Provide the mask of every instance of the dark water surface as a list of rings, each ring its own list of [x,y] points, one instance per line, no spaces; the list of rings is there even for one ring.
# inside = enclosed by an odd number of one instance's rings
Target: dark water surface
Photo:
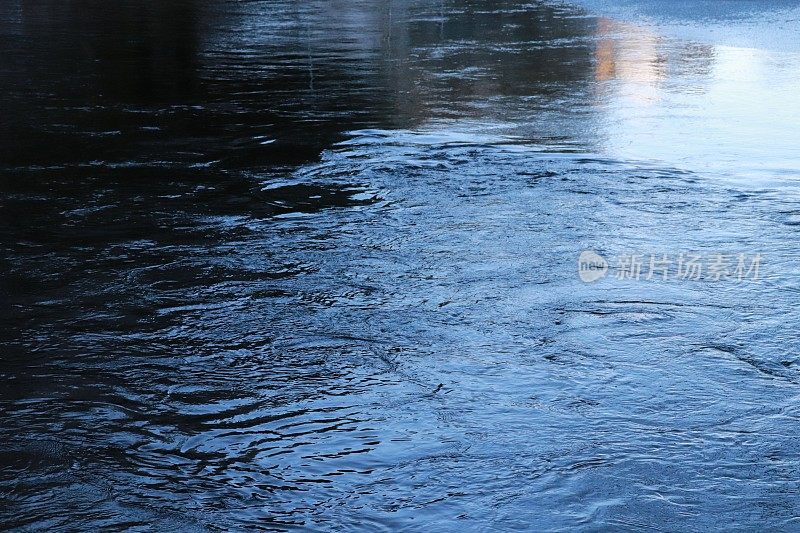
[[[684,2],[436,1],[10,0],[0,4],[0,524],[23,530],[429,530],[800,530],[800,344],[795,329],[800,320],[800,180],[800,59],[797,3],[776,2]],[[581,283],[575,263],[584,248],[604,254],[759,253],[764,257],[759,281],[617,280]]]

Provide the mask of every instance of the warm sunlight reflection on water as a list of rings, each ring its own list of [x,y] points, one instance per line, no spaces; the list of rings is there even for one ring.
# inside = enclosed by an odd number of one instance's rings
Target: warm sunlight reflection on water
[[[657,28],[645,28],[603,20],[599,25],[596,55],[596,78],[599,83],[596,105],[603,110],[602,150],[610,156],[640,160],[652,160],[686,169],[718,171],[732,178],[756,179],[797,178],[797,162],[800,158],[800,146],[796,141],[800,116],[800,54],[688,42],[656,35]]]

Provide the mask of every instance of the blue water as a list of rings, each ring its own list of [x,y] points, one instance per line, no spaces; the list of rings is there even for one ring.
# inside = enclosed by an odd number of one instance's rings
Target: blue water
[[[720,10],[631,1],[620,6],[555,1],[227,2],[174,2],[12,1],[0,8],[1,174],[0,525],[21,531],[122,530],[534,530],[794,531],[800,528],[798,324],[800,191],[797,143],[800,61],[797,50],[774,43],[793,40],[791,8],[778,1]],[[681,256],[699,253],[706,269],[700,279],[647,277],[649,256]],[[775,27],[772,45],[728,41],[707,28]],[[579,278],[578,256],[592,249],[612,267],[604,278],[589,284]],[[620,261],[635,254],[644,262],[640,279],[618,279]],[[738,254],[761,257],[759,275],[736,279]],[[718,254],[730,261],[727,275],[715,282],[707,269]]]

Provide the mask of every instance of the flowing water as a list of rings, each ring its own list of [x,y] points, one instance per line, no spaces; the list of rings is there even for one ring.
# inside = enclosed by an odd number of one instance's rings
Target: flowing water
[[[800,11],[794,2],[422,0],[292,1],[9,0],[0,5],[0,421],[0,524],[22,530],[488,530],[797,530],[800,526],[800,342],[793,328],[800,322],[800,180]],[[700,253],[707,269],[701,279],[648,273],[650,255],[676,260],[680,254]],[[613,268],[595,284],[580,281],[577,258],[584,249],[597,251]],[[736,275],[738,253],[761,258],[759,274]],[[732,259],[725,277],[706,276],[717,253]],[[619,267],[635,253],[644,262],[640,279]]]

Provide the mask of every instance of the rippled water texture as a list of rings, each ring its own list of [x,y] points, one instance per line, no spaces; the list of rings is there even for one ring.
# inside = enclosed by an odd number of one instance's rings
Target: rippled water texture
[[[776,1],[418,1],[7,0],[0,5],[0,382],[0,524],[23,530],[488,530],[797,530],[800,526],[798,284],[800,57],[797,3]],[[616,280],[581,283],[575,263],[584,248],[609,258],[630,253],[761,253],[760,281]]]

